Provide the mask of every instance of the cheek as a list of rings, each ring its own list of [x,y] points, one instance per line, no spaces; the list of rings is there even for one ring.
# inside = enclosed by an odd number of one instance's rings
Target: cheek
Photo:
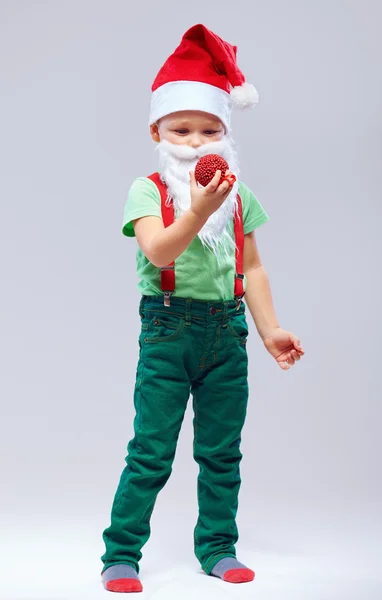
[[[175,144],[179,145],[180,144],[184,144],[184,142],[185,138],[180,136],[175,133],[171,131],[165,131],[162,136],[165,140],[171,144]]]
[[[177,145],[183,145],[188,143],[188,138],[187,136],[183,136],[177,135],[178,134],[172,132],[168,132],[165,139],[171,143]]]
[[[224,132],[220,132],[218,133],[217,133],[212,136],[205,136],[204,143],[220,141],[222,140],[224,136]]]

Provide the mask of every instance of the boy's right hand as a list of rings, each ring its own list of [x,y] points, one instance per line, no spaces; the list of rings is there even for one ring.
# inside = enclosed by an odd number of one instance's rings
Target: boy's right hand
[[[191,203],[191,211],[198,217],[206,221],[213,213],[217,211],[224,202],[232,190],[233,185],[231,185],[225,180],[219,186],[219,182],[221,178],[221,172],[219,169],[209,184],[205,187],[199,187],[195,178],[194,172],[190,171]]]

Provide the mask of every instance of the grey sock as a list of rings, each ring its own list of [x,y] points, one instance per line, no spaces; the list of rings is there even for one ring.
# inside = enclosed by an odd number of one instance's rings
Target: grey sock
[[[218,577],[223,578],[226,571],[233,569],[246,569],[247,567],[238,561],[234,558],[230,557],[226,557],[221,560],[216,564],[211,573],[214,576]]]
[[[102,581],[105,587],[108,582],[120,579],[135,579],[139,580],[139,577],[137,573],[134,568],[129,565],[122,564],[118,564],[110,567],[105,570],[102,574]]]

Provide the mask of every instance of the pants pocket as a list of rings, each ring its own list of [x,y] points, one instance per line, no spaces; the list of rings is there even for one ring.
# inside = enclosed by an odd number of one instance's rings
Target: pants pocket
[[[185,322],[184,318],[179,315],[172,313],[158,313],[149,317],[147,321],[142,324],[142,326],[147,324],[144,336],[144,343],[149,343],[168,342],[173,341],[179,338],[184,328]]]
[[[227,324],[227,328],[232,337],[236,340],[243,345],[246,345],[248,336],[248,327],[246,319],[245,313],[238,313],[230,318]]]

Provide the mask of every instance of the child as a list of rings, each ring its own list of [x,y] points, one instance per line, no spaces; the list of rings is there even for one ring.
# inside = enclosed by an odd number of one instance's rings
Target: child
[[[268,220],[268,216],[250,190],[241,182],[220,182],[221,172],[217,171],[210,184],[203,188],[196,183],[193,171],[199,158],[207,154],[217,154],[225,158],[232,172],[237,175],[238,165],[230,128],[231,105],[252,106],[257,102],[257,92],[245,80],[236,63],[236,50],[202,25],[196,25],[186,32],[180,45],[160,70],[153,86],[149,131],[158,148],[160,175],[137,179],[131,187],[125,209],[123,233],[138,240],[137,267],[142,295],[139,311],[142,325],[139,341],[140,352],[134,396],[136,414],[134,422],[135,434],[128,447],[128,455],[112,507],[111,524],[104,533],[106,548],[102,578],[106,590],[117,592],[142,592],[137,570],[142,548],[150,536],[150,519],[157,496],[170,476],[178,437],[190,392],[193,396],[194,420],[194,456],[200,467],[198,482],[199,516],[194,535],[195,552],[204,572],[228,582],[239,583],[253,580],[254,572],[236,560],[235,545],[238,539],[236,517],[240,484],[241,434],[245,419],[248,395],[246,342],[248,333],[243,296],[246,287],[246,303],[266,348],[285,371],[305,353],[296,336],[279,327],[273,307],[268,280],[258,253],[254,230]]]

